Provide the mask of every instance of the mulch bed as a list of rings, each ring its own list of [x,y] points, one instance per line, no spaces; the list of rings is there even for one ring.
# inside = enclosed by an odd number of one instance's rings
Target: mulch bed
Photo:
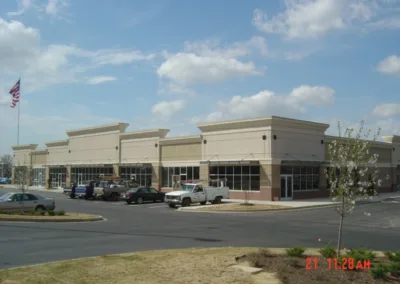
[[[278,278],[285,284],[339,284],[337,283],[343,284],[352,283],[357,284],[400,283],[400,282],[396,281],[377,279],[373,278],[368,268],[356,271],[346,270],[339,269],[339,266],[335,267],[333,259],[331,261],[331,265],[329,265],[328,260],[321,256],[305,256],[301,258],[269,254],[253,253],[237,258],[237,263],[246,262],[251,263],[251,266],[262,268],[267,272],[276,273]],[[379,258],[376,260],[382,263],[388,263],[389,261],[385,258]],[[316,257],[317,267],[315,270],[314,262],[314,258]],[[371,262],[371,269],[375,264]],[[308,260],[306,259],[311,257],[312,261]]]

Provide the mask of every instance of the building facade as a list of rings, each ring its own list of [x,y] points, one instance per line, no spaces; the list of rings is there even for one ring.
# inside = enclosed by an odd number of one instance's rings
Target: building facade
[[[124,179],[135,179],[141,186],[150,185],[163,191],[170,191],[178,180],[197,180],[224,179],[231,190],[231,199],[242,199],[247,195],[250,200],[283,200],[325,197],[329,196],[328,184],[324,172],[328,160],[327,145],[337,137],[324,135],[329,125],[321,123],[297,120],[273,116],[254,119],[227,121],[199,125],[200,135],[167,138],[168,129],[159,129],[131,132],[124,132],[129,124],[123,123],[66,131],[68,139],[45,143],[47,148],[39,149],[36,144],[14,146],[14,166],[24,165],[30,168],[30,185],[50,188],[70,186],[71,182],[81,182],[103,176],[114,176]],[[378,164],[381,174],[383,182],[379,192],[393,191],[400,182],[400,136],[384,136],[384,142],[375,142],[372,152],[379,154]]]

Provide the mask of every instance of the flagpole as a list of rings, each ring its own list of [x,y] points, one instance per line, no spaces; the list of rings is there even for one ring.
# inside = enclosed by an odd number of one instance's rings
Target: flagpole
[[[18,105],[18,120],[17,135],[17,146],[19,145],[19,141],[20,125],[20,113],[21,97],[21,82],[19,78],[20,85],[19,88],[20,88],[19,91],[19,95],[20,97]]]

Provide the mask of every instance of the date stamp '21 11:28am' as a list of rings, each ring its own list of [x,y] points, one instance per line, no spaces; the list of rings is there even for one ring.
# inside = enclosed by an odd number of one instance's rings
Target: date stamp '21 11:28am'
[[[348,258],[344,257],[339,260],[336,258],[329,258],[325,259],[327,265],[327,269],[330,270],[369,270],[372,263],[368,260],[361,260],[355,261],[354,258]],[[306,258],[306,270],[318,270],[319,268],[319,259],[317,258]]]

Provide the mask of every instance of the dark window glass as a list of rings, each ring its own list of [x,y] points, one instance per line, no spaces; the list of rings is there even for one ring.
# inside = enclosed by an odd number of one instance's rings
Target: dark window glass
[[[235,166],[234,169],[234,174],[237,175],[241,175],[242,174],[242,170],[241,166]]]
[[[218,170],[219,168],[214,166],[210,166],[209,169],[210,176],[211,175],[218,175]]]
[[[193,179],[197,180],[200,179],[200,168],[198,167],[193,167]]]
[[[306,167],[301,167],[300,171],[301,169],[301,174],[303,175],[307,174]]]
[[[301,174],[301,168],[298,166],[294,166],[293,169],[293,173],[294,175],[298,175]]]
[[[308,176],[304,175],[301,175],[301,190],[306,190],[307,188],[307,182],[306,177]]]
[[[318,167],[313,167],[313,174],[315,175],[319,175],[320,173],[320,168]]]
[[[319,175],[313,175],[313,178],[312,183],[313,189],[319,189]]]
[[[234,178],[234,190],[241,190],[241,176],[239,175],[235,175]]]
[[[291,175],[293,172],[292,166],[281,166],[281,173],[282,175],[285,174]]]
[[[221,166],[219,167],[218,168],[218,174],[222,175],[226,174],[226,167],[225,166]]]
[[[174,172],[174,168],[167,168],[169,169],[168,173],[169,179],[168,183],[168,187],[172,187],[173,182],[172,177]]]
[[[260,176],[258,175],[254,175],[250,177],[250,184],[251,188],[250,189],[254,191],[259,191],[260,189]]]
[[[243,175],[242,178],[242,190],[246,191],[250,190],[250,176],[247,175]],[[236,177],[235,175],[235,179],[236,181]]]
[[[301,190],[301,175],[294,175],[293,180],[293,190]]]
[[[226,169],[226,174],[229,175],[233,175],[233,166],[227,166]]]
[[[229,175],[230,176],[226,176],[227,180],[227,187],[232,190],[233,188],[233,176]]]
[[[167,167],[163,167],[162,170],[162,187],[168,187],[168,169]]]
[[[245,175],[249,175],[250,173],[250,167],[248,166],[242,166],[242,174]]]
[[[187,170],[187,178],[188,180],[192,180],[193,178],[193,167],[188,167]]]
[[[187,172],[186,173],[187,168],[185,167],[181,167],[180,170],[180,174],[186,174]]]
[[[259,175],[260,173],[260,166],[251,166],[250,169],[250,174],[253,175]]]
[[[312,190],[313,188],[313,176],[311,175],[307,175],[307,190]]]
[[[151,176],[153,169],[152,167],[146,167],[145,172],[147,173],[145,174],[150,174]]]

